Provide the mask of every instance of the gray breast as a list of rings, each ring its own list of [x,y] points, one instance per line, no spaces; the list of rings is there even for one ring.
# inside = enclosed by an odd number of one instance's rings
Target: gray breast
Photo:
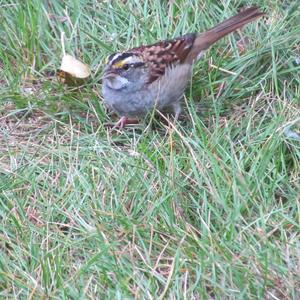
[[[171,68],[168,68],[162,78],[153,82],[149,85],[145,86],[141,89],[133,92],[125,89],[115,90],[109,88],[103,81],[102,89],[105,103],[114,110],[121,116],[136,117],[143,115],[154,109],[155,107],[160,110],[163,110],[180,101],[185,89],[191,73],[191,65],[186,64],[182,64]]]

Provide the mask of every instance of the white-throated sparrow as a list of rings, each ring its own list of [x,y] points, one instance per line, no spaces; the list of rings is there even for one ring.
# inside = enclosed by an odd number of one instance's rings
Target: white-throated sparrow
[[[144,115],[155,108],[162,111],[171,109],[174,112],[176,120],[181,110],[180,101],[191,75],[192,65],[194,61],[200,57],[206,49],[223,37],[264,14],[255,7],[251,7],[224,21],[204,33],[199,34],[193,33],[187,34],[171,40],[166,40],[150,45],[142,46],[123,52],[110,55],[106,66],[105,66],[102,84],[102,89],[105,103],[122,117],[115,126],[120,128],[125,127],[128,117],[138,117]]]

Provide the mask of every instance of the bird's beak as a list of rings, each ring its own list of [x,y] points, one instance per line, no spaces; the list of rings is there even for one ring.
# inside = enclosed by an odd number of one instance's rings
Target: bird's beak
[[[109,72],[104,74],[102,78],[102,80],[105,79],[112,79],[118,77],[116,76],[120,76],[115,72],[111,71]]]
[[[115,71],[111,71],[109,72],[104,74],[104,75],[102,78],[102,83],[104,79],[105,80],[107,85],[111,88],[114,89],[120,89],[124,87],[128,84],[128,80],[125,78],[121,76],[116,72]]]

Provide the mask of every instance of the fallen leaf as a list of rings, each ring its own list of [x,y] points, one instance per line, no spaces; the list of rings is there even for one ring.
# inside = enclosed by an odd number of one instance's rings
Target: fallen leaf
[[[85,64],[73,57],[73,56],[67,54],[63,56],[60,68],[57,73],[57,76],[58,80],[66,84],[71,85],[78,85],[83,83],[83,81],[89,77],[91,73],[89,67]]]

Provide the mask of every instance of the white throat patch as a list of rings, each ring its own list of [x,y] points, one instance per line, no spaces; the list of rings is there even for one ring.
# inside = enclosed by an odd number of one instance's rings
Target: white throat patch
[[[114,76],[106,78],[105,81],[108,87],[112,89],[117,90],[124,88],[129,82],[127,79],[121,76],[117,75],[118,76]]]

